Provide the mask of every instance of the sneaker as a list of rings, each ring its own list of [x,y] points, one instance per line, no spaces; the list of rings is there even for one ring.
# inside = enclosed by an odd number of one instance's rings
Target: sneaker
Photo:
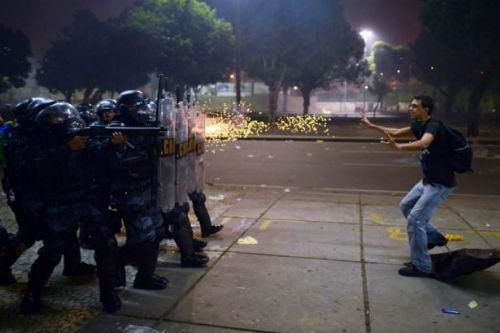
[[[415,266],[413,264],[410,266],[405,266],[399,269],[398,273],[402,276],[411,277],[433,277],[433,274],[431,273],[424,272],[420,270]]]
[[[448,238],[447,240],[444,236],[442,239],[437,242],[428,242],[427,246],[428,250],[432,249],[437,246],[442,247],[440,246],[445,246],[448,242]]]

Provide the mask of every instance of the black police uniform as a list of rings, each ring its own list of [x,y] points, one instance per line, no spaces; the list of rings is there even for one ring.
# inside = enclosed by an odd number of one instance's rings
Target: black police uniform
[[[119,262],[121,277],[120,284],[124,284],[124,266],[134,261],[137,266],[137,273],[133,287],[139,289],[162,289],[167,286],[168,280],[154,274],[157,262],[159,246],[157,232],[162,226],[163,220],[156,206],[155,186],[152,182],[157,171],[158,155],[158,138],[154,136],[129,136],[126,143],[121,146],[110,159],[108,164],[109,169],[108,173],[112,179],[110,186],[112,197],[123,220],[127,233],[126,244],[120,248]],[[141,91],[125,91],[118,97],[118,120],[128,127],[140,127],[149,125],[150,117],[144,95]]]
[[[38,97],[28,99],[21,102],[16,106],[15,115],[18,125],[9,132],[4,145],[4,151],[6,162],[4,184],[4,190],[7,195],[7,201],[15,216],[18,227],[18,232],[10,236],[6,242],[4,254],[0,258],[0,285],[15,283],[15,280],[11,273],[11,267],[22,253],[33,245],[35,241],[41,239],[41,232],[43,228],[43,199],[40,186],[40,179],[34,167],[38,152],[36,142],[40,139],[35,128],[35,118],[41,110],[55,103],[54,100]],[[75,233],[72,237],[72,242],[67,242],[63,250],[64,256],[64,268],[63,275],[72,276],[93,274],[95,270],[94,266],[81,262],[80,248]]]
[[[60,102],[49,106],[37,116],[36,120],[44,140],[36,166],[42,180],[41,187],[44,198],[45,229],[42,234],[43,244],[38,257],[31,268],[27,290],[21,304],[21,311],[25,313],[31,313],[39,310],[41,293],[55,266],[59,263],[63,250],[68,243],[72,242],[80,221],[92,221],[94,231],[92,235],[100,289],[100,299],[106,312],[116,312],[122,304],[115,291],[116,281],[116,265],[117,243],[106,221],[105,209],[98,197],[98,191],[93,187],[97,185],[93,180],[93,174],[99,166],[99,149],[93,150],[88,143],[85,149],[76,151],[71,149],[68,143],[75,131],[83,127],[83,122],[74,107],[68,103]]]

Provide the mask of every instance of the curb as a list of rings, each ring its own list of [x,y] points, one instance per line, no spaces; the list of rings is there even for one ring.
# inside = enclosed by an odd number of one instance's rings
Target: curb
[[[383,137],[359,137],[337,136],[310,136],[288,135],[260,135],[258,136],[250,136],[239,138],[237,140],[248,141],[292,141],[315,142],[319,141],[328,142],[349,142],[372,143],[379,143]],[[500,138],[473,138],[468,140],[472,144],[487,144],[496,145],[500,144]],[[412,138],[400,138],[395,140],[398,142],[407,142],[408,140],[412,140]]]

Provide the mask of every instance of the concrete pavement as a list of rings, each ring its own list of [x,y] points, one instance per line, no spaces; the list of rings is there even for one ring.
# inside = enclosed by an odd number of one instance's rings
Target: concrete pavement
[[[25,287],[27,271],[34,256],[33,248],[15,266],[15,274],[20,283],[8,288],[0,288],[0,332],[113,332],[134,331],[130,325],[167,332],[496,332],[500,326],[500,265],[447,283],[423,278],[403,278],[396,271],[409,257],[404,221],[396,205],[405,193],[398,192],[338,191],[262,186],[217,186],[208,188],[208,206],[214,221],[226,225],[222,232],[210,238],[207,252],[212,259],[207,269],[182,269],[178,267],[179,255],[170,241],[163,244],[157,273],[168,277],[171,282],[166,290],[157,292],[139,291],[131,287],[134,270],[129,268],[129,285],[120,292],[124,305],[122,310],[112,316],[101,313],[94,280],[72,281],[60,276],[60,269],[52,276],[44,300],[45,305],[42,315],[26,317],[18,313],[19,296]],[[448,247],[433,249],[433,253],[461,248],[500,248],[500,196],[464,196],[454,195],[439,208],[434,222],[441,230],[464,240],[449,242]],[[5,205],[0,205],[2,224],[12,227],[12,217]],[[456,307],[462,312],[458,315],[443,314],[442,307]],[[479,305],[472,310],[467,304],[475,300]],[[88,261],[92,253],[85,252]]]

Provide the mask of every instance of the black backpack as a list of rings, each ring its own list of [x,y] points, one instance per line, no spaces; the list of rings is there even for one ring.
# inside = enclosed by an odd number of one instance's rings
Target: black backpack
[[[453,128],[447,126],[440,122],[444,133],[447,145],[447,149],[444,153],[454,172],[459,173],[464,173],[469,171],[473,171],[472,168],[473,153],[472,148],[467,140],[463,134],[457,130]]]

